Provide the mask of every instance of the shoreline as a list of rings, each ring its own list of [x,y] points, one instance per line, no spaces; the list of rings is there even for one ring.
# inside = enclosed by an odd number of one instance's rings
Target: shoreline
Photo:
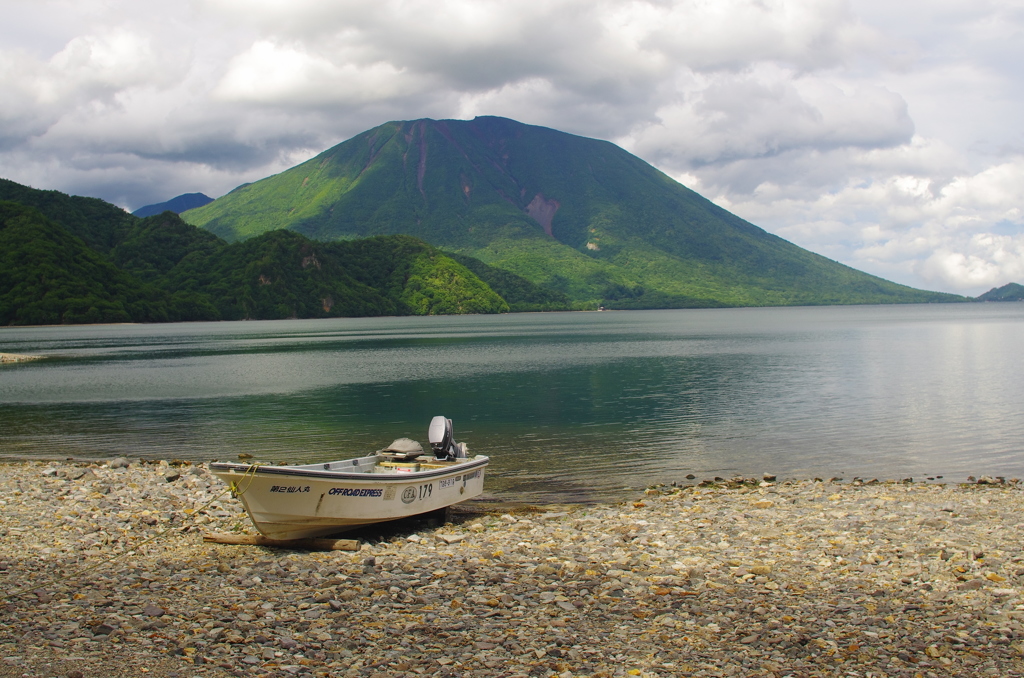
[[[1024,489],[1017,483],[943,485],[934,483],[771,481],[652,488],[625,503],[529,507],[472,505],[445,526],[413,521],[346,534],[363,540],[360,552],[311,552],[202,543],[204,532],[256,533],[239,502],[224,494],[198,514],[224,487],[200,465],[95,463],[79,462],[0,462],[0,572],[6,613],[0,618],[0,675],[167,676],[577,676],[829,676],[854,672],[861,676],[1024,676]],[[121,553],[118,560],[81,572]],[[34,592],[10,597],[28,585]]]
[[[756,486],[767,478],[778,485],[808,482],[815,482],[850,486],[908,484],[946,487],[984,485],[1024,485],[1024,478],[992,472],[987,474],[969,475],[921,475],[909,477],[872,476],[780,475],[765,473],[760,477],[739,475],[721,476],[688,474],[682,478],[644,487],[639,485],[602,489],[600,495],[577,500],[562,496],[559,501],[547,496],[516,501],[500,491],[486,493],[468,504],[484,506],[504,507],[553,506],[560,507],[612,505],[628,501],[654,488],[664,492],[692,488],[717,487],[731,489]],[[121,459],[133,466],[164,465],[204,468],[210,463],[224,459],[190,458],[168,458],[160,456],[76,456],[72,454],[57,452],[27,455],[22,453],[0,452],[0,466],[11,464],[54,464],[102,467],[117,459]],[[258,464],[298,464],[311,463],[307,460],[287,461],[254,460]],[[490,509],[482,509],[475,512],[490,512]],[[522,495],[518,490],[513,494]]]
[[[621,308],[597,307],[590,309],[534,310],[522,311],[510,311],[502,313],[462,313],[441,315],[453,317],[536,314],[625,312],[634,311],[644,312],[675,311],[708,311],[752,309],[756,310],[798,308],[802,309],[858,307],[884,307],[929,306],[959,304],[967,305],[976,304],[1003,304],[1024,303],[1024,300],[982,300],[975,297],[964,297],[960,299],[934,301],[911,301],[819,304],[815,303],[795,304],[740,305],[633,308]],[[208,323],[253,322],[267,322],[305,320],[353,320],[390,318],[437,317],[417,314],[402,315],[354,316],[265,318],[244,318],[236,320],[200,320],[111,322],[107,323],[57,323],[34,325],[0,325],[0,329],[28,329],[61,327],[66,328],[87,327],[145,326]]]

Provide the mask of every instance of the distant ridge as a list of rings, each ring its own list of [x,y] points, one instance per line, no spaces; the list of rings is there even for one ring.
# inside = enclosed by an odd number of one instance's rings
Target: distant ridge
[[[389,122],[360,134],[289,170],[238,188],[207,205],[185,212],[181,218],[234,243],[276,230],[289,229],[321,242],[397,234],[413,236],[451,253],[471,257],[495,269],[511,273],[570,300],[574,307],[619,309],[799,305],[966,302],[966,297],[914,289],[864,273],[796,246],[724,210],[613,143],[488,115],[470,120],[422,120]]]
[[[1001,287],[995,288],[977,297],[976,300],[981,301],[1024,301],[1024,285],[1016,283],[1009,283]]]
[[[154,216],[165,211],[169,211],[180,214],[185,211],[201,207],[213,202],[213,198],[211,198],[202,193],[189,193],[180,195],[165,202],[144,206],[131,213],[138,217],[145,217]]]

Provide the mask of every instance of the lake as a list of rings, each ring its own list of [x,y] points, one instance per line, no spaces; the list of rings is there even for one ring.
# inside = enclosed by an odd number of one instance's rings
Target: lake
[[[1024,303],[642,311],[17,328],[0,328],[0,351],[49,356],[45,361],[0,366],[0,457],[133,457],[230,460],[245,452],[260,460],[294,463],[341,458],[376,450],[402,435],[425,442],[430,417],[441,413],[453,420],[457,439],[492,458],[487,489],[503,500],[549,502],[584,502],[623,498],[648,485],[696,477],[777,474],[783,477],[906,478],[942,477],[946,483],[981,474],[1024,477],[1024,367],[1020,358],[1024,337]]]

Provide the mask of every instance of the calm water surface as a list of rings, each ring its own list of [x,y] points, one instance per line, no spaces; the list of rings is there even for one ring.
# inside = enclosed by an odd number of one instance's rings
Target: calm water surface
[[[1024,328],[1024,303],[902,306],[650,311],[455,317],[352,319],[0,329],[0,351],[49,355],[50,360],[0,367],[0,456],[138,456],[200,460],[233,459],[246,452],[261,460],[297,463],[344,457],[378,449],[402,435],[425,441],[429,418],[440,413],[454,420],[457,439],[493,458],[487,488],[503,500],[590,501],[627,496],[627,489],[696,476],[774,473],[796,477],[825,476],[897,478],[943,475],[947,482],[978,474],[1024,476],[1024,369],[1020,357]]]

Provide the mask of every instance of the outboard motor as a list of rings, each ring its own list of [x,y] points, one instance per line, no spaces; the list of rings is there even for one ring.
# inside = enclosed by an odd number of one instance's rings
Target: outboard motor
[[[453,439],[453,428],[451,420],[441,416],[435,416],[431,421],[428,431],[428,440],[436,460],[452,460],[459,456],[457,446]]]

